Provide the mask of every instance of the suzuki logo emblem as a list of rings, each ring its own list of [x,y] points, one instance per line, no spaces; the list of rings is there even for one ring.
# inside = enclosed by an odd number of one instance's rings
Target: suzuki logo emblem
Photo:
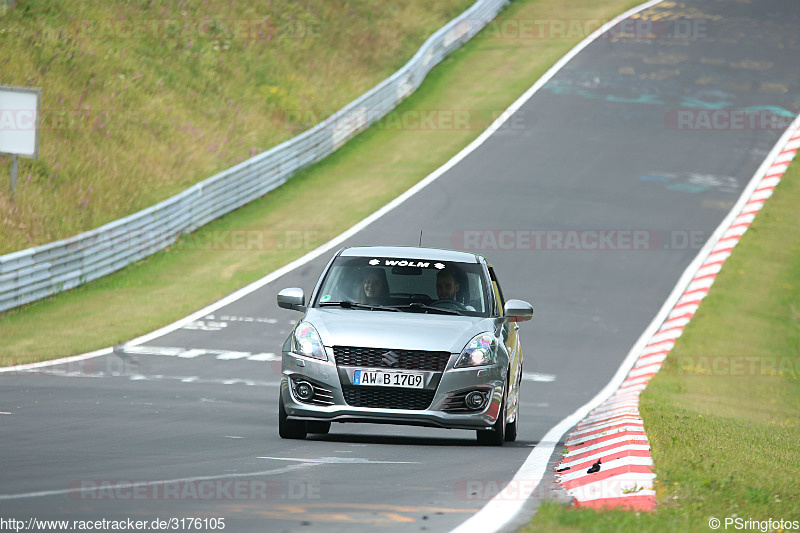
[[[399,361],[399,356],[392,351],[388,351],[383,354],[382,360],[386,366],[395,366]]]

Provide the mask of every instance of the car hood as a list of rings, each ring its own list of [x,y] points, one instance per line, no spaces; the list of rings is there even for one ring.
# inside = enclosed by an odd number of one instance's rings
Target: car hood
[[[469,341],[476,335],[483,332],[495,330],[495,319],[478,317],[349,309],[327,309],[309,308],[305,317],[319,332],[322,342],[326,346],[355,346],[394,349],[437,351],[446,351],[452,353],[460,353]]]

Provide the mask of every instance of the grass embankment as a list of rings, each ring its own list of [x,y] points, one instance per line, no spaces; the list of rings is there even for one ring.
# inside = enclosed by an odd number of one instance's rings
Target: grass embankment
[[[399,68],[433,32],[468,7],[473,0],[405,0],[401,2],[347,2],[275,0],[267,3],[211,1],[29,0],[0,4],[0,84],[42,88],[42,119],[39,159],[20,159],[17,204],[12,204],[8,184],[10,157],[0,159],[0,254],[71,236],[142,209],[175,194],[189,186],[289,138],[354,99]]]
[[[800,520],[800,453],[800,258],[800,163],[795,162],[724,266],[710,292],[661,369],[641,397],[641,413],[650,439],[657,478],[658,509],[653,513],[602,512],[568,509],[553,503],[543,504],[528,530],[557,531],[710,531],[710,518],[737,520]],[[759,528],[751,525],[749,530],[778,530]],[[729,531],[735,528],[736,522],[728,524]]]
[[[324,161],[299,173],[288,183],[259,200],[206,226],[198,234],[185,236],[180,243],[118,273],[57,296],[0,315],[0,365],[34,361],[93,350],[128,340],[171,322],[276,269],[335,236],[412,186],[464,147],[553,64],[583,37],[574,34],[537,39],[514,33],[515,21],[548,20],[607,20],[637,4],[637,0],[612,0],[599,5],[592,0],[576,0],[566,5],[556,0],[522,0],[512,3],[488,29],[436,68],[420,89],[383,122],[365,132]],[[215,246],[208,243],[232,230],[264,234],[264,246]],[[397,127],[397,118],[416,115],[427,110],[441,110],[442,126],[419,129]],[[448,127],[449,110],[472,110],[469,127]]]

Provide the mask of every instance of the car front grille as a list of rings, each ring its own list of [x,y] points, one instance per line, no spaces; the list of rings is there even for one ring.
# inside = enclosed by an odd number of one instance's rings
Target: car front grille
[[[411,350],[403,350],[360,347],[334,346],[334,354],[338,366],[362,366],[376,368],[402,369],[432,371],[444,371],[450,356],[450,352]]]
[[[430,406],[435,394],[434,390],[359,386],[343,386],[344,398],[348,405],[357,407],[392,409],[425,410]]]

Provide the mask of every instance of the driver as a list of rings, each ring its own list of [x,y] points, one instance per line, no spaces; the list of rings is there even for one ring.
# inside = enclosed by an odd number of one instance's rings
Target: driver
[[[474,308],[470,306],[458,301],[457,296],[460,289],[460,285],[453,270],[449,269],[446,269],[438,272],[436,285],[437,293],[439,300],[449,300],[460,304],[468,310],[474,311]]]
[[[460,288],[460,286],[453,271],[451,270],[443,270],[438,273],[437,278],[436,287],[439,300],[449,300],[456,301],[456,296]]]

